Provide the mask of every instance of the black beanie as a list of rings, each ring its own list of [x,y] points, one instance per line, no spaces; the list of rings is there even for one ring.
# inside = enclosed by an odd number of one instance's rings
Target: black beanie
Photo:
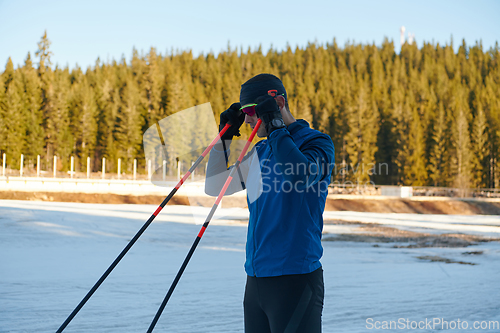
[[[256,99],[259,97],[267,95],[270,90],[277,90],[277,95],[283,95],[287,101],[287,96],[285,88],[281,80],[277,77],[271,74],[260,74],[255,76],[247,81],[241,86],[240,95],[240,102],[242,106],[253,103],[255,103]]]

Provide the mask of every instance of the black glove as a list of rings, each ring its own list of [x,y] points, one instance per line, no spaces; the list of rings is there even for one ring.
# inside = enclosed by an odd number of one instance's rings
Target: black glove
[[[280,110],[274,98],[274,97],[267,95],[264,96],[260,97],[256,100],[257,105],[255,106],[255,110],[259,118],[264,122],[268,137],[274,130],[285,127],[285,125]]]
[[[239,129],[243,123],[245,119],[245,115],[240,109],[242,104],[238,103],[233,103],[226,111],[222,112],[220,116],[220,120],[219,131],[221,131],[228,122],[231,126],[227,130],[221,137],[222,140],[232,140],[233,136],[241,136]]]

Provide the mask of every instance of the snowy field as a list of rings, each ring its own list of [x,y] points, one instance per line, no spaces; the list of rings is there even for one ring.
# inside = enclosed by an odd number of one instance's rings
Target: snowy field
[[[477,321],[500,321],[500,244],[495,242],[464,248],[423,248],[411,249],[393,248],[393,244],[381,244],[345,242],[324,242],[325,305],[323,315],[323,332],[374,332],[368,323],[404,320],[418,322],[438,318],[450,322],[467,321],[469,328]],[[0,332],[55,332],[155,209],[154,205],[108,205],[15,201],[0,201]],[[175,275],[200,228],[195,224],[188,207],[168,205],[69,325],[64,332],[146,332]],[[244,254],[246,227],[244,223],[229,220],[244,219],[245,211],[223,210],[229,217],[210,225],[156,327],[155,332],[243,332]],[[441,216],[434,221],[416,215],[399,218],[392,213],[386,216],[343,212],[339,214],[328,212],[328,218],[343,215],[346,220],[369,221],[404,227],[408,220],[408,228],[419,228],[419,220],[428,232],[450,232],[456,225],[456,231],[479,233],[499,237],[497,217],[479,222],[478,216],[460,217]],[[419,260],[417,256],[437,256],[473,263],[477,265],[449,264]],[[328,233],[345,232],[345,226],[327,226]],[[392,330],[403,332],[410,331],[433,332],[441,331],[441,325],[434,329]],[[482,255],[468,255],[464,252],[482,251]],[[473,330],[449,330],[465,332]]]

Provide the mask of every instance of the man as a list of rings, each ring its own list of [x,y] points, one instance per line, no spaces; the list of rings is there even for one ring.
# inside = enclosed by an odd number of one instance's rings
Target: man
[[[309,127],[309,123],[294,118],[289,109],[285,87],[279,78],[270,74],[259,74],[241,85],[240,101],[221,114],[220,129],[230,122],[231,126],[222,137],[222,141],[211,150],[207,171],[206,194],[217,196],[228,174],[227,163],[232,138],[239,135],[239,128],[245,121],[253,130],[259,118],[263,121],[256,135],[268,138],[258,142],[244,160],[240,167],[239,177],[235,177],[227,190],[226,195],[246,188],[248,206],[250,213],[247,238],[245,267],[247,278],[244,300],[245,333],[286,332],[321,332],[321,317],[324,296],[323,271],[319,260],[322,255],[321,237],[323,224],[322,216],[334,161],[334,147],[330,137]]]

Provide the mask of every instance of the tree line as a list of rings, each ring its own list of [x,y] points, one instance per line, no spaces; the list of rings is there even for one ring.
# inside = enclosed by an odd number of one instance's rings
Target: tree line
[[[69,156],[75,156],[77,167],[86,172],[86,157],[92,157],[92,170],[98,171],[103,156],[110,162],[107,167],[111,172],[117,168],[112,161],[122,158],[125,171],[130,172],[133,158],[138,158],[140,166],[145,164],[141,135],[159,120],[175,112],[210,101],[216,119],[232,103],[239,100],[240,85],[255,74],[266,72],[280,76],[287,90],[290,108],[295,117],[307,120],[312,127],[329,134],[335,144],[337,165],[334,180],[364,183],[466,187],[500,188],[500,168],[496,165],[500,159],[500,51],[498,45],[485,52],[480,42],[470,47],[464,41],[455,53],[452,40],[448,45],[425,43],[419,48],[415,43],[403,45],[399,54],[395,50],[393,42],[386,39],[381,45],[348,43],[340,48],[335,41],[321,45],[311,42],[305,47],[287,48],[281,51],[271,49],[265,54],[261,48],[246,51],[229,48],[216,55],[211,53],[194,57],[191,51],[176,51],[162,55],[153,48],[145,54],[134,49],[129,62],[125,58],[105,64],[99,60],[85,71],[78,67],[71,69],[51,65],[50,41],[45,33],[38,45],[35,62],[29,52],[23,65],[15,69],[10,57],[0,78],[0,153],[7,153],[9,165],[18,165],[21,152],[32,166],[39,154],[48,165],[55,154],[63,162],[62,169],[69,169]],[[248,137],[250,129],[245,126],[241,132]]]

